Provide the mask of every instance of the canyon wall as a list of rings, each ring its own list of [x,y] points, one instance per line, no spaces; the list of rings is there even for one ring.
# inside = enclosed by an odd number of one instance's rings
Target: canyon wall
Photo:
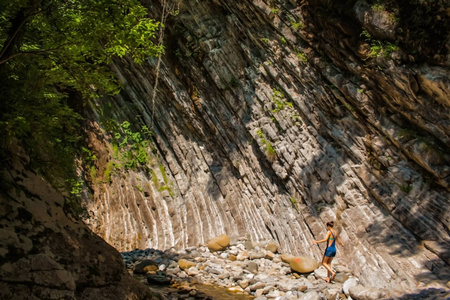
[[[157,71],[157,59],[150,59],[139,67],[126,59],[115,62],[114,68],[125,90],[113,98],[100,99],[85,111],[90,150],[96,158],[80,169],[80,175],[90,180],[92,188],[85,193],[89,227],[120,251],[151,247],[163,250],[201,244],[213,237],[225,233],[233,239],[243,236],[258,242],[277,241],[283,252],[308,256],[321,260],[323,247],[311,246],[313,240],[322,238],[326,235],[325,222],[335,220],[345,246],[338,249],[337,259],[351,268],[363,284],[389,288],[400,294],[416,287],[449,285],[450,158],[450,109],[449,56],[438,46],[434,54],[422,47],[423,60],[396,46],[395,41],[406,35],[407,28],[388,12],[361,1],[346,1],[345,15],[332,5],[333,1],[270,1],[183,0],[172,6],[165,25],[165,54]],[[148,8],[160,19],[161,3],[148,1]],[[449,17],[448,8],[436,12],[447,26]],[[141,141],[145,137],[145,125],[153,132],[147,143]],[[157,72],[159,80],[155,98],[153,94]],[[448,31],[441,41],[448,44]],[[137,133],[141,135],[132,142],[132,136]],[[382,52],[375,53],[377,44]]]

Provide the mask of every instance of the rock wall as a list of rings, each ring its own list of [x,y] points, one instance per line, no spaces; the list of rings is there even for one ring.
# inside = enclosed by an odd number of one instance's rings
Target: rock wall
[[[29,160],[19,147],[12,146],[8,161],[2,161],[0,172],[1,183],[0,198],[0,299],[154,299],[148,287],[135,280],[128,274],[120,254],[112,247],[96,235],[80,220],[74,217],[67,209],[62,195],[48,184],[43,178],[30,171]]]
[[[154,101],[152,97],[156,74],[157,59],[150,59],[140,67],[124,59],[113,66],[126,90],[112,99],[100,99],[86,114],[90,148],[98,159],[83,170],[92,183],[92,194],[87,201],[90,227],[118,250],[150,247],[159,249],[180,248],[204,243],[211,238],[226,232],[232,238],[243,236],[255,241],[278,241],[283,252],[321,258],[323,247],[311,246],[312,240],[325,237],[325,222],[335,219],[345,247],[338,250],[338,259],[349,266],[363,284],[392,288],[400,293],[418,286],[445,285],[450,279],[449,225],[450,207],[449,108],[450,104],[449,57],[441,51],[434,58],[433,64],[415,63],[413,57],[401,49],[379,55],[372,54],[379,38],[398,38],[400,24],[362,1],[345,1],[347,15],[334,10],[330,1],[266,1],[184,0],[173,6],[165,27],[165,54],[161,63],[158,89]],[[125,133],[117,126],[110,126],[112,121],[118,123],[129,121],[136,132],[145,124],[154,132],[145,165],[126,169],[114,135]],[[161,11],[160,2],[146,1],[152,13]],[[364,28],[369,40],[360,35]],[[449,17],[444,8],[444,21]]]

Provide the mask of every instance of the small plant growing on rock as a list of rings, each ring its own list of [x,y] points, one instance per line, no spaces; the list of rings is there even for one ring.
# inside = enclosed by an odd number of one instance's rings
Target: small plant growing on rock
[[[302,22],[300,21],[296,21],[294,18],[290,17],[289,20],[290,23],[292,28],[298,30],[299,30],[303,29],[303,25],[304,26]]]
[[[274,8],[270,8],[271,12],[276,15],[279,13],[280,9]]]
[[[298,205],[298,203],[296,199],[292,197],[291,196],[290,200],[293,208],[297,211],[299,210]]]
[[[383,56],[383,57],[387,57],[392,53],[399,50],[400,49],[397,44],[393,44],[389,42],[377,40],[372,38],[370,34],[365,30],[363,30],[360,35],[361,36],[365,37],[366,42],[369,43],[370,47],[370,51],[368,55],[368,57],[372,57],[373,58]]]
[[[407,194],[409,194],[410,193],[412,189],[412,185],[408,184],[402,184],[400,187],[401,190]]]
[[[300,62],[305,63],[307,62],[307,58],[304,52],[300,50],[297,52],[297,56]]]
[[[272,145],[269,141],[267,141],[261,129],[258,129],[257,131],[257,135],[260,137],[261,141],[261,143],[265,146],[266,150],[266,155],[269,161],[274,161],[276,158],[276,152]]]

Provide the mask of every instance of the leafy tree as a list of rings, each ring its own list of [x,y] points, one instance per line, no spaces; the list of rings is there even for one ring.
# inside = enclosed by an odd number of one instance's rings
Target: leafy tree
[[[111,71],[110,66],[112,59],[128,55],[137,63],[143,63],[148,57],[160,55],[163,49],[155,44],[155,34],[161,24],[148,18],[146,9],[135,0],[0,0],[0,144],[0,152],[4,152],[7,143],[14,137],[25,147],[35,168],[50,177],[66,177],[73,173],[73,163],[74,155],[81,150],[79,144],[82,136],[80,125],[82,118],[73,108],[82,107],[83,101],[90,98],[119,92],[120,88]]]

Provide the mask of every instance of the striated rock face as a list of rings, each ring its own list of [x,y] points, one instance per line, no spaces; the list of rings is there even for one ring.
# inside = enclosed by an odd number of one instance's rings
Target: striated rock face
[[[96,235],[81,221],[76,219],[65,210],[63,197],[39,176],[27,169],[28,164],[27,157],[21,154],[20,149],[14,149],[14,160],[5,168],[1,168],[0,176],[2,185],[0,198],[0,299],[154,299],[149,289],[137,281],[133,280],[126,270],[121,257],[117,251]]]
[[[260,0],[227,1],[223,0],[206,1],[186,0],[174,7],[165,27],[166,54],[161,63],[158,89],[153,102],[152,97],[156,74],[156,59],[137,67],[124,59],[114,65],[126,91],[113,99],[98,101],[87,113],[90,149],[99,158],[89,166],[93,195],[87,202],[91,228],[113,246],[122,251],[149,247],[163,249],[201,244],[225,232],[232,240],[244,235],[255,241],[277,241],[280,252],[312,257],[320,261],[324,248],[311,247],[312,240],[325,238],[325,222],[335,220],[344,248],[338,248],[337,258],[345,262],[359,278],[361,284],[391,289],[392,293],[401,294],[416,287],[449,284],[450,159],[449,59],[440,47],[433,59],[433,64],[414,63],[415,58],[398,48],[379,55],[372,52],[377,39],[398,39],[410,46],[410,40],[399,35],[404,24],[396,22],[363,1],[345,1],[347,14],[340,15],[340,9],[322,6],[331,1],[282,1],[278,4]],[[126,167],[124,156],[127,146],[117,147],[125,135],[123,128],[111,125],[111,121],[118,123],[129,121],[135,133],[145,124],[154,132],[145,159],[138,167]],[[147,1],[152,12],[162,10],[157,1]],[[371,37],[361,36],[363,28]]]

